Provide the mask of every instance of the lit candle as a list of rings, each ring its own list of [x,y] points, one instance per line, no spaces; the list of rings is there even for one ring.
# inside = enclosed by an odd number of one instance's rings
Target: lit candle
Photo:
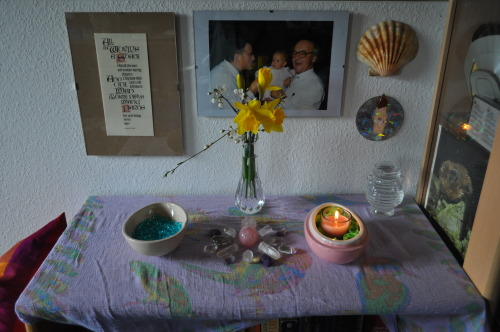
[[[324,231],[328,234],[333,237],[342,238],[343,235],[348,232],[350,225],[351,216],[349,212],[344,210],[342,214],[339,214],[339,209],[334,207],[332,208],[328,208],[322,211],[321,225]],[[332,216],[331,211],[333,209],[335,209],[335,212]]]

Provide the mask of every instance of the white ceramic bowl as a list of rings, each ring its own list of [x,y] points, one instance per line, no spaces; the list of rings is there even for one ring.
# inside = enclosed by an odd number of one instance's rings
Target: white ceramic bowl
[[[358,258],[365,250],[368,243],[368,232],[362,220],[353,212],[344,206],[332,202],[328,202],[315,207],[309,212],[305,220],[304,227],[304,231],[307,243],[311,249],[317,256],[326,261],[338,264],[346,264]],[[316,222],[316,216],[321,210],[328,206],[338,206],[348,210],[357,222],[360,228],[359,233],[354,237],[348,240],[335,240],[324,235],[317,229]]]
[[[127,242],[133,249],[142,254],[150,256],[162,256],[167,254],[174,250],[180,243],[185,233],[188,223],[187,214],[183,208],[176,204],[167,202],[156,203],[146,206],[135,212],[127,219],[122,228],[122,233]],[[141,222],[154,215],[158,215],[163,216],[178,222],[182,222],[182,227],[179,232],[169,237],[157,240],[150,241],[134,239],[132,235],[137,225]]]

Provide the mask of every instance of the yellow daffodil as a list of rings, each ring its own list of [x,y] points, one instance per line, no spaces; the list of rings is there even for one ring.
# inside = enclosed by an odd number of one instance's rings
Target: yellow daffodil
[[[283,132],[282,124],[284,120],[285,116],[282,107],[277,107],[281,100],[280,99],[276,99],[270,102],[265,102],[259,110],[256,115],[257,120],[263,125],[265,131],[269,133],[269,132],[274,131],[279,132]]]
[[[269,133],[272,131],[283,132],[282,124],[285,118],[283,108],[278,106],[281,101],[281,97],[269,102],[254,100],[247,101],[250,97],[245,90],[243,77],[239,74],[236,78],[237,88],[235,92],[243,102],[237,102],[230,104],[228,99],[222,95],[223,89],[217,88],[207,94],[212,97],[212,103],[218,103],[222,109],[223,101],[228,102],[232,110],[237,114],[233,121],[237,126],[237,134],[240,136],[236,139],[233,135],[233,129],[231,126],[229,130],[221,130],[222,136],[206,146],[202,150],[185,160],[180,162],[172,169],[166,172],[164,176],[174,173],[176,169],[189,160],[195,157],[226,137],[231,137],[237,142],[243,142],[244,150],[244,154],[242,170],[242,179],[245,180],[241,190],[244,190],[244,197],[248,197],[256,194],[256,173],[254,153],[254,144],[257,139],[257,135],[261,125],[263,126],[263,130]],[[275,86],[270,86],[272,79],[272,74],[270,68],[259,69],[257,82],[259,93],[259,97],[263,98],[265,90],[276,91],[282,89]],[[252,81],[252,85],[256,84]]]
[[[256,118],[256,114],[261,107],[260,101],[256,100],[252,100],[246,104],[246,105],[238,102],[234,103],[235,107],[239,109],[238,115],[233,119],[233,122],[238,124],[238,134],[241,135],[248,131],[250,131],[257,135],[260,123]]]
[[[280,87],[274,86],[270,86],[270,85],[272,81],[272,76],[271,69],[269,68],[260,68],[258,72],[258,85],[259,95],[262,96],[266,90],[276,91],[281,89]]]

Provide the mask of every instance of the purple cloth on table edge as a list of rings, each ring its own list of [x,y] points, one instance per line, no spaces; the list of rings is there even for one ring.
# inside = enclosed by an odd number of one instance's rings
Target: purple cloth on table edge
[[[35,277],[16,304],[17,315],[25,322],[35,322],[41,318],[65,323],[82,325],[94,331],[157,330],[236,331],[259,322],[278,317],[367,314],[383,316],[391,331],[446,329],[450,327],[485,331],[485,302],[416,204],[407,198],[392,217],[370,217],[365,197],[360,195],[330,195],[326,196],[268,196],[264,210],[253,216],[261,225],[268,224],[275,228],[286,227],[290,232],[284,237],[288,244],[299,249],[297,255],[287,256],[274,266],[266,269],[258,264],[236,263],[228,266],[220,259],[202,252],[203,246],[209,242],[208,229],[231,226],[237,229],[243,216],[234,205],[233,198],[225,196],[178,196],[164,197],[142,196],[90,197],[57,243],[59,250],[51,252]],[[369,232],[370,240],[365,254],[353,262],[345,265],[337,265],[320,260],[310,251],[303,234],[303,223],[308,211],[323,202],[334,202],[347,206],[362,218]],[[133,251],[122,237],[121,226],[130,214],[150,203],[168,201],[181,205],[188,213],[190,225],[182,242],[174,252],[162,257],[148,257]]]

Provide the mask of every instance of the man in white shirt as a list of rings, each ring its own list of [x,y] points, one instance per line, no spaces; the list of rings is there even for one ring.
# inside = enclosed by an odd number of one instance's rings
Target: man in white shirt
[[[248,70],[252,68],[255,58],[253,54],[253,48],[251,44],[243,41],[239,41],[240,44],[236,43],[234,50],[231,55],[221,62],[210,71],[210,92],[217,88],[225,87],[224,97],[226,97],[231,103],[233,105],[235,101],[241,102],[233,91],[238,88],[236,76],[243,70]],[[228,108],[228,106],[224,104],[224,108]]]
[[[299,110],[318,110],[324,98],[324,88],[322,80],[314,71],[313,66],[317,59],[317,50],[313,42],[308,40],[302,40],[297,42],[292,53],[293,70],[295,74],[292,78],[289,88],[285,90],[286,98],[283,103],[284,109]]]

